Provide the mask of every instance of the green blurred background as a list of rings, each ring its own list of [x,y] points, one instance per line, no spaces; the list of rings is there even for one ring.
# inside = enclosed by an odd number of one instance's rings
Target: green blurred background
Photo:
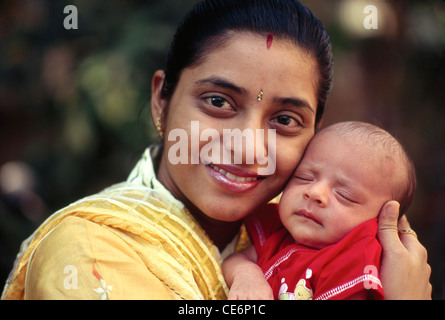
[[[21,242],[51,213],[84,196],[94,193],[111,184],[124,180],[144,149],[156,138],[149,111],[150,85],[152,73],[163,66],[165,54],[177,25],[182,17],[197,1],[187,0],[140,1],[136,0],[59,0],[1,0],[0,8],[0,288],[8,275]],[[445,1],[404,1],[316,0],[304,2],[323,23],[331,36],[335,61],[334,88],[328,102],[324,125],[343,120],[360,120],[378,123],[398,137],[405,146],[416,165],[419,185],[414,203],[408,214],[411,223],[429,254],[429,262],[432,268],[433,299],[445,299],[445,141]],[[362,24],[366,16],[362,9],[369,4],[375,5],[378,10],[378,29],[367,30]],[[66,5],[75,5],[78,11],[78,29],[65,29],[63,23],[68,14],[62,13]]]

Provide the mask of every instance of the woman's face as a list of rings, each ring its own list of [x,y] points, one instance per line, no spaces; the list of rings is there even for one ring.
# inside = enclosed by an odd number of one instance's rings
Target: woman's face
[[[316,108],[317,104],[316,86],[318,73],[315,59],[288,41],[274,40],[271,46],[270,38],[248,33],[238,33],[230,36],[223,46],[213,50],[197,65],[183,70],[173,95],[168,103],[168,111],[164,124],[164,151],[159,170],[158,177],[168,190],[192,210],[198,210],[208,217],[221,221],[233,222],[241,219],[275,196],[281,191],[297,165],[309,141],[314,134]],[[226,137],[228,132],[235,133],[234,129],[252,133],[255,142],[251,149],[244,143],[241,163],[235,160],[235,148]],[[268,156],[272,168],[266,175],[258,173],[265,165],[259,163],[259,155]],[[187,153],[185,163],[174,164],[181,152],[183,157],[185,149]],[[216,150],[220,151],[221,161],[215,161]],[[230,161],[222,161],[223,154],[230,155]],[[264,135],[264,141],[258,140],[262,131]],[[269,130],[275,129],[275,140]],[[201,134],[211,132],[211,137]],[[248,153],[254,158],[248,161]]]

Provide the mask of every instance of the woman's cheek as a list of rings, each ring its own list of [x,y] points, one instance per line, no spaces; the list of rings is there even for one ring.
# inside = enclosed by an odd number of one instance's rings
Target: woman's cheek
[[[286,150],[286,152],[277,152],[276,159],[277,157],[277,167],[276,165],[277,175],[286,181],[290,178],[300,161],[303,155],[306,146],[309,141],[309,139],[300,143],[296,144],[293,146],[286,143],[277,139],[277,150]]]

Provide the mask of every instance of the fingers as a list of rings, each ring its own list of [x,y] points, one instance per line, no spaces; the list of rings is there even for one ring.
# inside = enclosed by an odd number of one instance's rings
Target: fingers
[[[385,251],[395,253],[407,250],[412,258],[426,263],[427,259],[427,250],[421,245],[416,236],[408,233],[399,233],[398,230],[411,229],[411,227],[405,215],[398,220],[399,210],[400,204],[395,201],[388,201],[383,207],[379,215],[379,221],[378,238]]]
[[[411,229],[411,227],[405,215],[401,217],[398,222],[398,227],[400,230],[405,229]]]
[[[428,282],[431,274],[431,269],[427,262],[427,251],[413,234],[407,233],[400,233],[397,231],[411,228],[405,216],[398,221],[399,209],[399,204],[395,201],[389,201],[383,207],[379,214],[378,227],[378,238],[383,248],[381,270],[380,274],[385,290],[385,298],[390,299],[431,299],[432,285]]]
[[[421,276],[419,277],[425,279],[430,279],[431,273],[431,268],[428,262],[428,256],[426,248],[420,243],[416,235],[409,233],[399,233],[400,240],[405,248],[410,257],[411,263],[417,268],[414,272]],[[398,227],[399,230],[412,230],[412,229],[405,215],[399,220]],[[424,287],[424,293],[421,299],[431,299],[432,288],[431,284],[427,281]],[[421,286],[418,287],[420,290]]]
[[[228,294],[227,300],[274,300],[273,294],[271,290],[268,292],[260,293],[262,292],[256,292],[255,294],[251,294],[235,293],[229,292],[229,296]]]
[[[398,219],[400,204],[396,201],[388,201],[383,207],[380,212],[379,217],[379,228],[383,231],[389,230],[392,231],[397,231]]]
[[[416,259],[422,263],[427,265],[427,259],[428,257],[426,248],[421,244],[416,236],[410,233],[399,233],[400,240],[405,247],[411,255],[413,259]],[[399,220],[398,229],[401,230],[407,230],[411,229],[410,225],[405,215]],[[426,266],[430,269],[429,265]]]
[[[408,251],[412,251],[422,249],[424,249],[426,255],[426,250],[420,244],[416,236],[412,234],[408,233],[400,233],[399,231],[399,237],[403,245],[406,247]],[[410,230],[411,228],[406,216],[403,216],[399,221],[398,226],[398,230]],[[421,246],[418,248],[416,247]]]
[[[390,201],[385,204],[381,210],[379,215],[378,226],[378,232],[377,236],[384,249],[391,249],[400,248],[401,244],[398,234],[398,222],[399,208],[400,206],[398,202],[394,201]]]
[[[239,300],[239,298],[237,294],[236,293],[232,293],[232,291],[229,291],[229,293],[227,299],[228,300]]]

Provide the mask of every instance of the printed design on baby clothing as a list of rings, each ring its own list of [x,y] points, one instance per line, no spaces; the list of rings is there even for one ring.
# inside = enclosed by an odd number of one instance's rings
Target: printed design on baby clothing
[[[312,275],[312,269],[308,268],[305,275],[305,279],[300,279],[297,283],[293,292],[288,292],[288,286],[285,281],[285,277],[281,279],[281,284],[278,295],[278,300],[313,300],[313,291],[310,287],[310,284],[306,280],[310,279]]]

